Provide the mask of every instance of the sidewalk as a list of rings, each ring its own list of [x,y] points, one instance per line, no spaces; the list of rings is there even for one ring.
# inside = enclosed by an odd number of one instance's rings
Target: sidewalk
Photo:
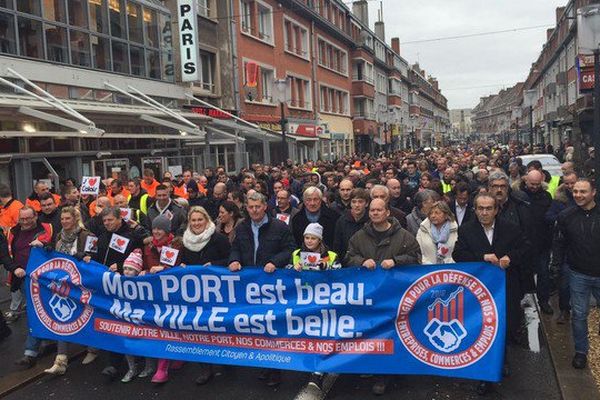
[[[556,324],[556,318],[558,314],[558,301],[556,295],[550,302],[555,311],[555,316],[542,315],[541,319],[543,332],[548,341],[548,345],[563,400],[595,400],[600,399],[600,393],[589,367],[583,370],[578,370],[572,367],[571,362],[574,354],[570,323],[563,325]]]

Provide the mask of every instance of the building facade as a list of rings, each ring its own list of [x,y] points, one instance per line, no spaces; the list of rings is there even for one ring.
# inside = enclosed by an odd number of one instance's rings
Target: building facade
[[[281,162],[283,124],[288,156],[295,162],[320,158],[332,159],[357,151],[370,153],[418,144],[415,135],[426,144],[440,143],[449,126],[446,104],[435,80],[423,75],[417,80],[408,62],[401,57],[398,38],[387,44],[382,16],[371,31],[366,0],[354,2],[351,9],[339,0],[90,0],[5,0],[0,4],[0,182],[10,182],[19,198],[29,195],[33,181],[49,178],[54,184],[70,176],[78,181],[84,174],[126,178],[140,175],[144,168],[153,168],[158,176],[168,170],[176,173],[187,167],[199,170],[206,166],[222,165],[231,173],[254,162]],[[184,14],[185,4],[193,4],[194,8]],[[411,113],[417,103],[424,112]]]
[[[517,100],[511,116],[510,129],[514,137],[530,143],[532,137],[535,145],[551,144],[555,147],[567,142],[575,145],[575,152],[577,159],[587,152],[582,152],[581,143],[591,143],[593,115],[593,101],[589,76],[582,72],[584,67],[593,67],[593,62],[579,55],[577,39],[577,10],[594,2],[590,0],[571,0],[564,6],[555,9],[556,24],[554,28],[547,30],[546,40],[538,57],[532,64]],[[490,121],[485,119],[485,113],[493,107],[492,101],[494,96],[483,98],[474,110],[473,127],[474,132],[489,132]],[[501,133],[498,122],[490,124],[497,127],[491,133]],[[506,110],[503,119],[509,118]],[[506,121],[501,127],[506,130]]]

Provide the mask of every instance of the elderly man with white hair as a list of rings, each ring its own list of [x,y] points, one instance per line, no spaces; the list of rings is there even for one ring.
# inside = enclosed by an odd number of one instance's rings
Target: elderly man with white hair
[[[303,240],[304,229],[311,223],[319,223],[323,228],[323,241],[329,248],[333,247],[335,228],[339,214],[329,208],[324,204],[322,191],[316,187],[313,186],[306,188],[303,194],[303,204],[302,208],[292,219],[291,227],[294,238],[298,247],[301,247]]]

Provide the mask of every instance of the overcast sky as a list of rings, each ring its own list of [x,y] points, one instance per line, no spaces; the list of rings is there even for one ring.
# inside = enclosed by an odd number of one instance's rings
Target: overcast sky
[[[412,44],[402,42],[544,25],[555,26],[555,7],[567,5],[567,0],[385,0],[383,4],[386,27],[386,40],[389,44],[392,37],[399,37],[401,42],[401,55],[411,64],[418,60],[422,69],[439,79],[442,92],[448,99],[450,108],[472,108],[478,103],[480,97],[496,92],[526,78],[531,64],[538,56],[545,41],[546,29],[542,28],[477,37]],[[377,19],[378,0],[369,0],[369,15],[371,28]]]

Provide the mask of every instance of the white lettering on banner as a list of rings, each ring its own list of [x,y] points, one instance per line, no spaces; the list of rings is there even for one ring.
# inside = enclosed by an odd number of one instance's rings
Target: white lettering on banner
[[[121,275],[109,272],[104,272],[102,278],[102,284],[103,290],[106,295],[118,297],[122,299],[148,301],[154,301],[154,296],[152,286],[149,282],[145,282],[136,280],[131,280]]]
[[[231,308],[215,305],[220,304],[234,305],[237,301],[235,293],[237,284],[241,279],[240,275],[192,274],[177,275],[167,274],[156,276],[161,284],[153,287],[149,281],[133,279],[105,271],[102,276],[102,289],[106,295],[114,297],[110,312],[114,317],[136,324],[143,324],[144,309],[135,309],[129,301],[152,301],[159,299],[167,304],[153,304],[154,314],[150,319],[157,327],[175,330],[218,333],[227,333],[225,321],[233,321],[233,328],[236,333],[279,335],[275,325],[277,318],[275,310],[266,310],[261,313],[251,314],[243,313],[227,316]],[[311,314],[294,315],[294,308],[287,308],[284,317],[287,334],[293,336],[356,338],[362,337],[362,332],[355,331],[356,325],[354,318],[348,315],[340,315],[338,310],[322,308]],[[365,297],[364,283],[346,283],[336,282],[307,285],[300,279],[294,279],[296,294],[293,305],[337,306],[342,305],[367,306],[372,305],[372,300]],[[286,305],[290,302],[287,298],[287,288],[282,279],[277,279],[272,283],[262,283],[250,282],[245,285],[245,302],[251,305]],[[208,307],[196,306],[197,303],[207,303]],[[168,303],[182,301],[191,305]],[[160,289],[160,293],[153,292]]]
[[[198,31],[197,27],[196,4],[196,0],[178,0],[178,13],[179,33],[182,82],[198,81],[200,78],[198,64],[197,37]]]
[[[227,275],[223,276],[209,275],[203,275],[199,276],[191,274],[183,275],[180,280],[174,275],[160,275],[162,300],[166,302],[170,301],[170,294],[180,294],[185,301],[189,303],[195,303],[199,301],[207,303],[211,302],[220,303],[228,302],[231,303],[236,303],[235,290],[235,282],[239,281],[240,277],[236,275]],[[227,285],[222,285],[223,281]],[[224,295],[227,299],[225,302]]]

